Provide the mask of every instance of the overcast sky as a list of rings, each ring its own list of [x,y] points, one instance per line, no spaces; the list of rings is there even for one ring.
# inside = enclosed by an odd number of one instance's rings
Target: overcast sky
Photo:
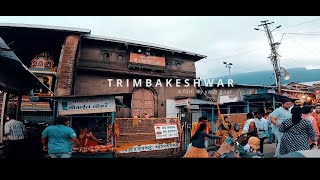
[[[305,16],[292,16],[288,17],[282,16],[270,16],[266,17],[258,16],[253,17],[239,16],[232,16],[194,17],[190,16],[182,17],[177,16],[173,17],[142,16],[136,17],[130,16],[114,17],[110,16],[102,17],[65,17],[61,16],[55,17],[7,17],[1,16],[0,23],[14,23],[37,24],[65,26],[92,29],[90,34],[123,38],[137,40],[169,46],[205,55],[209,57],[196,63],[197,73],[197,77],[206,78],[227,75],[227,69],[223,64],[223,60],[234,64],[231,69],[231,73],[237,73],[261,70],[271,70],[272,66],[267,58],[270,54],[270,50],[265,32],[252,30],[264,20],[269,20],[275,22],[273,28],[279,25],[283,26],[277,30],[273,31],[275,41],[279,43],[283,33],[306,33],[308,34],[317,33],[317,35],[305,35],[287,34],[283,36],[279,51],[281,58],[281,66],[288,68],[299,67],[316,68],[320,68],[319,57],[320,59],[320,17]]]

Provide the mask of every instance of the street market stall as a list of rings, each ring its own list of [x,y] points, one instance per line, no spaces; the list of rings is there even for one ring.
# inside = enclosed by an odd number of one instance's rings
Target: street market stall
[[[73,158],[113,158],[115,155],[115,138],[116,132],[115,128],[117,127],[114,120],[117,109],[122,107],[128,107],[119,100],[120,99],[115,98],[115,95],[99,95],[97,96],[78,96],[60,97],[57,99],[58,107],[58,115],[65,115],[70,117],[70,125],[76,132],[81,144],[84,147],[81,151],[77,148],[73,148]]]

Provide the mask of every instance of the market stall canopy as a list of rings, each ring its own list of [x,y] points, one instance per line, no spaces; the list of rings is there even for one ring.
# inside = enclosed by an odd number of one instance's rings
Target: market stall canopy
[[[280,157],[281,158],[320,158],[320,150],[304,150],[302,151],[298,151],[289,153]]]
[[[283,96],[271,93],[265,93],[263,94],[256,94],[248,95],[244,95],[244,101],[250,101],[250,102],[254,101],[258,102],[256,101],[272,101],[273,99],[274,98],[276,102],[281,102],[287,99],[288,99],[292,100],[293,99],[286,96]]]
[[[31,90],[36,88],[39,87],[46,89],[51,92],[42,82],[40,82],[36,76],[28,70],[28,69],[19,59],[13,51],[9,47],[1,37],[0,38],[0,91],[4,91],[9,93],[18,94],[26,94]]]

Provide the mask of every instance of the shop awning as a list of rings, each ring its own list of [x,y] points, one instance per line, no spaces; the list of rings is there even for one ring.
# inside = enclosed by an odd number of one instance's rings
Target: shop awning
[[[28,70],[28,69],[19,59],[13,51],[9,47],[1,37],[0,38],[0,91],[3,91],[14,94],[28,94],[28,90],[29,91],[38,87],[44,88],[51,92],[42,82],[40,82],[36,76]]]
[[[268,101],[272,101],[273,99],[274,98],[276,102],[282,102],[284,100],[288,99],[293,100],[293,99],[286,96],[283,96],[271,93],[265,93],[263,94],[256,94],[248,95],[244,95],[244,101],[257,102]]]
[[[190,105],[216,105],[216,103],[215,102],[207,101],[199,99],[191,99]]]

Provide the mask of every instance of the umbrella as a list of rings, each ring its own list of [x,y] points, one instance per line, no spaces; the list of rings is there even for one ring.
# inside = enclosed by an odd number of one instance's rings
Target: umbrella
[[[280,157],[281,158],[320,158],[320,149],[315,149],[317,150],[309,150],[297,151],[289,153]]]
[[[3,91],[15,94],[27,94],[27,92],[40,86],[41,88],[45,88],[49,90],[50,91],[43,83],[39,81],[37,77],[31,72],[28,69],[19,59],[13,51],[8,46],[2,38],[0,36],[0,91]]]

